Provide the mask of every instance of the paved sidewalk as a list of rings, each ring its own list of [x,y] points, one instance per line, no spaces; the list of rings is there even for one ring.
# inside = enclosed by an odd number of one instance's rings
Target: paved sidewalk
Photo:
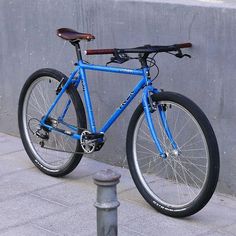
[[[96,187],[93,182],[92,175],[100,170],[109,168],[121,174],[121,181],[118,186],[118,198],[121,204],[118,210],[118,230],[120,236],[130,236],[189,235],[206,235],[210,236],[227,235],[236,235],[236,198],[216,193],[206,207],[201,211],[193,216],[183,219],[176,219],[165,216],[152,209],[142,198],[137,191],[131,178],[128,170],[112,166],[86,158],[84,158],[76,169],[66,177],[62,178],[55,178],[47,176],[34,167],[28,158],[24,150],[20,139],[0,133],[0,236],[48,236],[63,235],[96,236],[96,210],[93,205],[96,197]]]

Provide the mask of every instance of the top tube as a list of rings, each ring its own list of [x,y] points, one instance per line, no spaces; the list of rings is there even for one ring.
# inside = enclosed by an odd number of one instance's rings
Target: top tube
[[[107,72],[117,73],[126,74],[136,75],[143,76],[144,74],[144,73],[143,69],[132,69],[116,67],[105,66],[101,66],[92,64],[87,64],[80,60],[79,63],[79,67],[84,69],[91,70]]]

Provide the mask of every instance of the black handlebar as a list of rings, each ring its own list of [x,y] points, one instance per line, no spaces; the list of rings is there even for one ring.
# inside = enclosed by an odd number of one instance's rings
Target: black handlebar
[[[121,64],[131,59],[138,59],[138,58],[132,58],[127,55],[127,54],[134,53],[138,53],[139,55],[139,61],[141,62],[142,67],[147,67],[147,59],[150,53],[157,53],[164,52],[169,53],[179,58],[187,57],[191,58],[191,56],[187,54],[183,54],[181,50],[183,48],[188,48],[192,47],[192,43],[183,43],[181,44],[177,44],[166,46],[159,46],[145,45],[140,47],[123,49],[90,49],[86,51],[85,52],[86,55],[95,55],[112,54],[113,56],[107,64],[107,65],[111,63],[116,63]],[[174,51],[178,53],[170,53]]]
[[[181,48],[191,48],[192,47],[192,43],[183,43],[181,44],[176,44],[176,47]]]
[[[188,48],[192,47],[192,44],[190,43],[183,43],[181,44],[177,44],[166,46],[155,46],[147,45],[139,47],[134,48],[122,49],[89,49],[85,51],[85,54],[88,55],[100,55],[104,54],[125,53],[152,53],[165,52],[178,51],[182,48]]]

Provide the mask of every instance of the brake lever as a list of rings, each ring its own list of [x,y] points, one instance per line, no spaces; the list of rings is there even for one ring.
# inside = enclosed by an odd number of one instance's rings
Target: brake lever
[[[181,58],[186,57],[191,58],[191,55],[187,54],[183,54],[181,50],[178,50],[178,53],[173,55],[177,56],[175,57]]]
[[[130,59],[128,55],[124,53],[120,54],[116,52],[118,51],[115,51],[113,55],[115,56],[113,57],[111,57],[110,61],[105,64],[107,65],[111,63],[116,63],[121,64],[129,60]]]
[[[121,64],[129,60],[129,57],[111,57],[110,61],[105,64],[107,65],[111,63],[116,63]]]
[[[191,58],[191,55],[187,54],[183,54],[183,57],[186,57]]]

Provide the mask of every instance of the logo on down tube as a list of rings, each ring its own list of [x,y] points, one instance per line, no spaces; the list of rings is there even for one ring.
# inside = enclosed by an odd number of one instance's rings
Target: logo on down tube
[[[124,102],[120,105],[119,109],[122,109],[124,105],[128,102],[132,95],[134,95],[134,91],[132,91]]]

